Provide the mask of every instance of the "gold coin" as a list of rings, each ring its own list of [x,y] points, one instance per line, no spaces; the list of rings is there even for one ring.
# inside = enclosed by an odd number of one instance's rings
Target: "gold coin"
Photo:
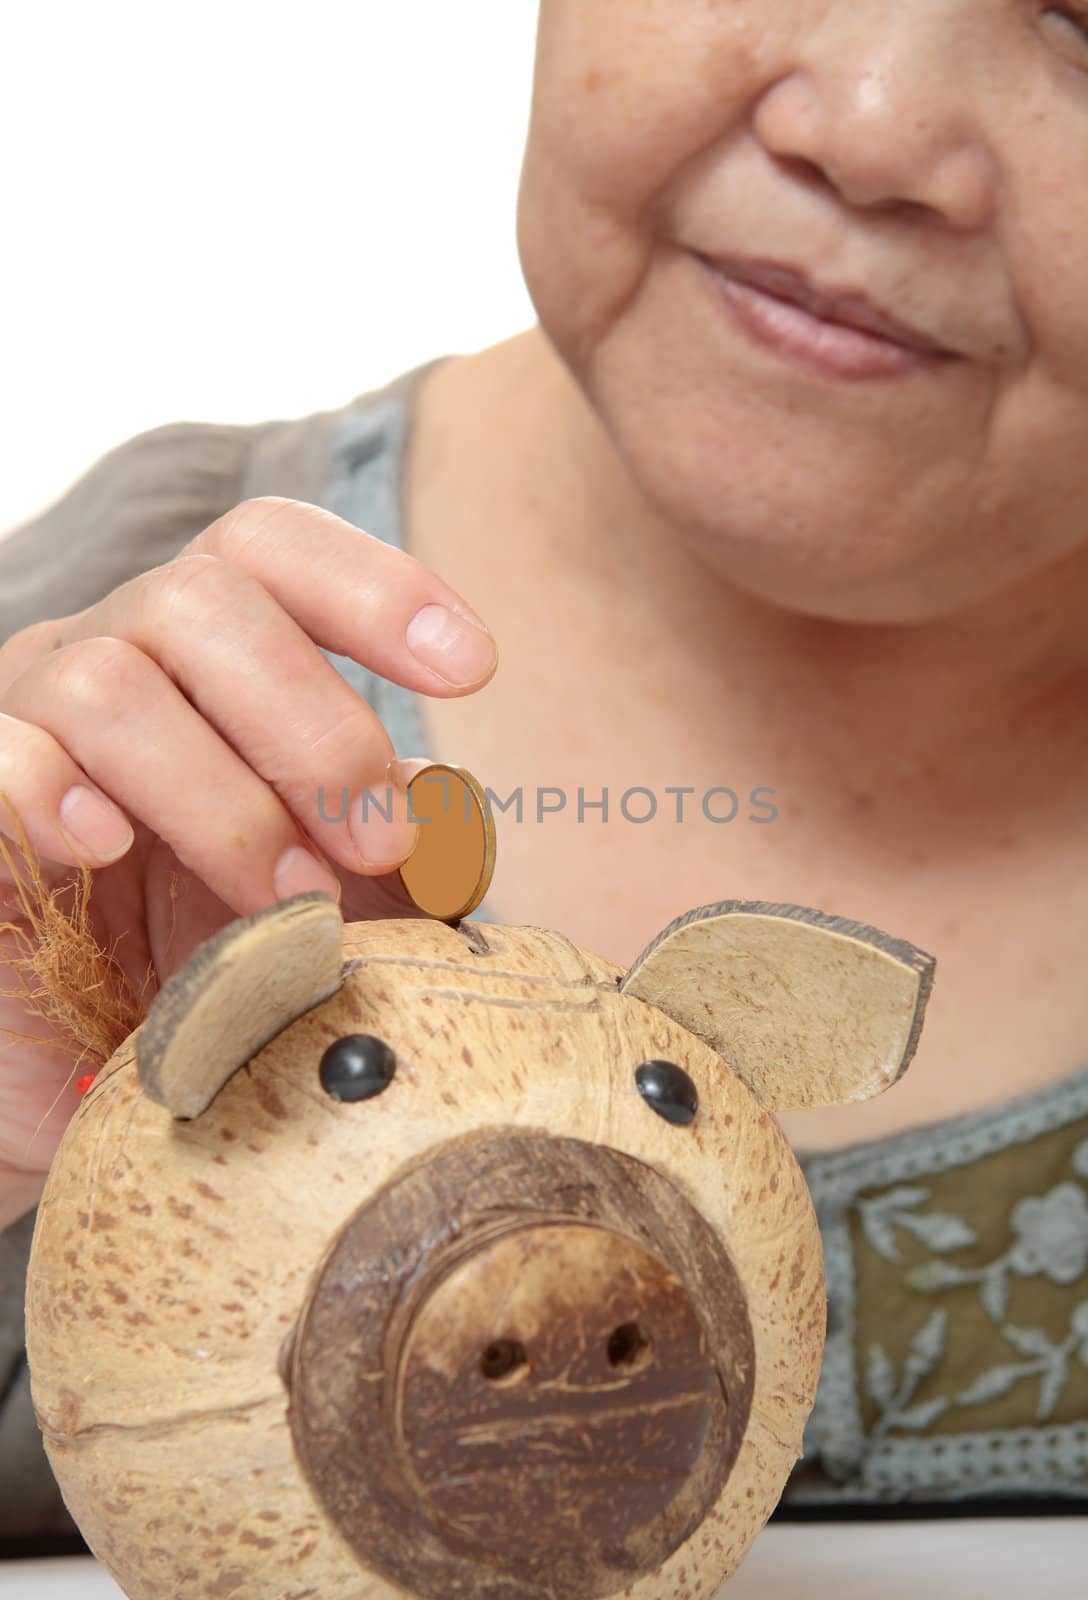
[[[494,823],[483,788],[467,769],[435,762],[419,770],[407,785],[409,818],[419,823],[416,846],[398,871],[414,904],[425,913],[449,923],[466,916],[483,901],[494,871],[496,844]]]

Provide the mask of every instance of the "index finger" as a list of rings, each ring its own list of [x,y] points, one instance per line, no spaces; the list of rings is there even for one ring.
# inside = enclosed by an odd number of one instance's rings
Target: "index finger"
[[[492,675],[498,660],[495,640],[478,615],[452,587],[421,562],[319,506],[280,497],[261,497],[244,501],[211,524],[186,547],[186,552],[209,553],[240,567],[259,580],[316,643],[408,688],[436,696],[480,688]]]

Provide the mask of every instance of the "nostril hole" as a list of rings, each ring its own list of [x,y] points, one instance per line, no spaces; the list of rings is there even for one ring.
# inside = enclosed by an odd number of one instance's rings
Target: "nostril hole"
[[[630,1370],[641,1367],[649,1360],[653,1346],[649,1336],[636,1322],[628,1322],[617,1327],[608,1340],[607,1351],[608,1361],[612,1367]]]
[[[511,1339],[501,1339],[493,1342],[484,1350],[480,1363],[480,1370],[484,1378],[491,1383],[512,1383],[520,1381],[527,1377],[530,1369],[526,1350],[519,1341]]]

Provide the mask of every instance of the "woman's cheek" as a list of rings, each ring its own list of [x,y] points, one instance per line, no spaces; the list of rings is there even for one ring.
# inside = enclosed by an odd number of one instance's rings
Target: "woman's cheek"
[[[541,162],[524,168],[517,213],[517,241],[524,281],[541,324],[566,359],[580,368],[636,293],[646,269],[650,246],[647,234],[624,220],[594,209],[566,183],[555,167]]]
[[[591,344],[630,305],[652,263],[653,251],[669,238],[665,216],[676,175],[702,146],[689,125],[666,127],[670,113],[642,95],[628,94],[622,86],[602,87],[594,92],[579,87],[561,115],[550,105],[541,108],[531,129],[522,171],[517,210],[518,247],[527,288],[544,326],[581,328]],[[720,136],[720,116],[710,136]]]
[[[750,102],[756,67],[740,18],[744,5],[722,9],[689,0],[542,0],[529,149],[538,146],[588,205],[629,221],[643,217],[653,200],[687,164],[733,132]]]

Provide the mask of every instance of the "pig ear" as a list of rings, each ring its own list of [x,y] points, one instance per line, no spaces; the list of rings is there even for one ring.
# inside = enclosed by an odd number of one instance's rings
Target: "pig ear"
[[[772,1111],[822,1106],[869,1099],[889,1087],[905,1071],[915,1051],[934,975],[935,959],[914,946],[866,925],[803,907],[754,901],[727,901],[693,909],[666,927],[638,958],[618,986],[668,1014],[717,1050],[762,1104]]]
[[[177,1118],[199,1117],[234,1072],[294,1020],[336,992],[342,983],[343,919],[334,896],[310,890],[235,920],[197,947],[185,965],[166,981],[152,1004],[136,1038],[136,1060],[143,1091]]]

